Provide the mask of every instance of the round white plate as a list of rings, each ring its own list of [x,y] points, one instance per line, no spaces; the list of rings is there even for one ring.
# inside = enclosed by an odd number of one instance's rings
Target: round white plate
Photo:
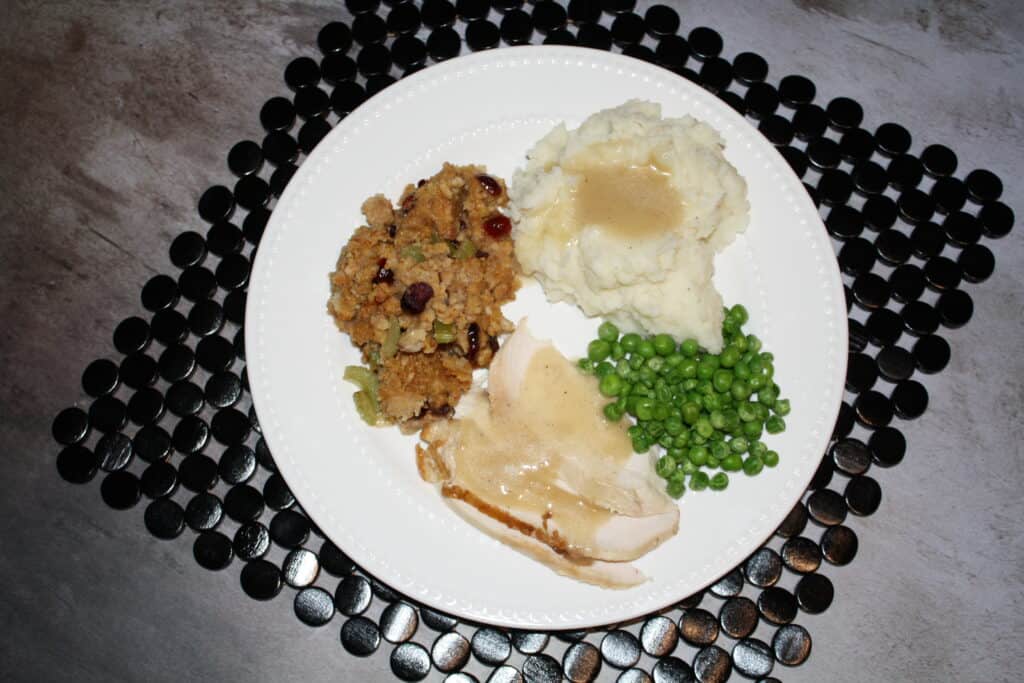
[[[621,55],[565,47],[519,47],[481,53],[443,63],[403,79],[369,100],[335,127],[301,166],[277,204],[260,245],[249,290],[245,340],[253,398],[265,436],[281,472],[306,511],[332,541],[369,573],[411,598],[463,618],[512,627],[574,629],[622,621],[663,608],[699,590],[739,564],[769,536],[800,497],[826,447],[841,400],[847,346],[844,296],[831,244],[814,205],[781,156],[744,119],[713,96],[668,71]],[[355,388],[341,379],[344,366],[360,362],[356,350],[326,314],[330,272],[343,245],[361,221],[360,204],[378,191],[395,199],[406,183],[435,174],[444,161],[481,164],[508,180],[534,142],[561,120],[574,127],[594,111],[618,105],[634,97],[660,102],[665,116],[693,115],[716,128],[727,142],[726,155],[748,182],[751,218],[748,230],[717,259],[715,281],[727,303],[742,302],[751,312],[750,328],[776,356],[776,379],[793,405],[786,432],[767,441],[782,456],[779,466],[752,479],[736,473],[725,492],[688,492],[681,501],[680,533],[635,563],[651,580],[627,591],[604,590],[567,579],[475,530],[450,511],[434,488],[420,480],[414,463],[414,437],[401,436],[396,428],[369,428],[356,417],[351,396]],[[549,337],[571,358],[583,355],[599,321],[586,319],[573,306],[548,304],[536,284],[523,288],[505,312],[512,321],[528,312],[534,334]]]

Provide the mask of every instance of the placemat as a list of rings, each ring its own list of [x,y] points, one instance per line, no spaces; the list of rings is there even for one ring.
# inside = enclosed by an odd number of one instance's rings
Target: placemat
[[[81,375],[84,397],[53,420],[57,472],[69,483],[84,484],[99,478],[101,499],[114,510],[141,508],[144,525],[155,538],[192,543],[193,557],[203,568],[237,572],[243,592],[256,600],[273,600],[287,587],[297,617],[308,626],[339,628],[341,646],[355,657],[386,649],[394,676],[417,681],[437,670],[453,681],[585,681],[612,670],[619,681],[726,681],[733,673],[763,681],[778,681],[787,667],[801,665],[811,654],[811,635],[799,622],[802,615],[824,612],[834,600],[833,568],[849,564],[857,554],[856,517],[874,514],[882,500],[881,485],[869,472],[899,464],[908,450],[897,421],[915,419],[924,413],[930,400],[921,376],[942,371],[951,357],[944,335],[972,318],[973,303],[964,286],[990,277],[995,256],[982,242],[1007,235],[1015,213],[1000,201],[1002,181],[984,168],[958,174],[957,155],[943,144],[918,144],[898,122],[865,129],[862,105],[847,97],[819,103],[814,82],[797,74],[770,77],[767,61],[751,51],[725,58],[723,37],[709,27],[682,27],[677,11],[659,4],[637,14],[634,0],[572,0],[567,6],[548,0],[526,5],[517,0],[430,0],[405,3],[346,0],[353,22],[329,22],[317,35],[318,54],[296,57],[283,71],[288,93],[265,101],[251,139],[238,142],[227,154],[226,184],[208,188],[199,198],[195,228],[176,236],[168,250],[176,272],[151,278],[141,290],[141,307],[115,327],[111,354],[90,363]],[[336,122],[402,75],[473,50],[540,42],[611,50],[660,65],[714,93],[754,123],[788,161],[820,208],[844,274],[850,334],[846,394],[832,440],[807,491],[769,542],[708,589],[646,619],[584,632],[520,632],[467,623],[411,602],[362,571],[311,524],[276,469],[249,398],[242,329],[250,264],[274,204],[299,164]]]

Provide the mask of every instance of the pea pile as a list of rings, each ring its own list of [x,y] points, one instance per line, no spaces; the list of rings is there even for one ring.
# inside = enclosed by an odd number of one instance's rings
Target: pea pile
[[[581,371],[598,376],[600,393],[611,400],[602,409],[608,420],[617,421],[629,414],[636,422],[627,429],[636,453],[646,453],[656,444],[665,450],[655,464],[656,473],[666,481],[666,491],[675,499],[690,490],[724,490],[729,484],[729,473],[741,471],[751,476],[777,464],[780,456],[761,441],[763,433],[776,434],[785,430],[784,418],[790,411],[789,399],[781,399],[778,385],[774,383],[773,354],[761,351],[761,340],[742,331],[749,315],[742,305],[725,309],[722,352],[715,354],[705,351],[692,339],[678,344],[670,335],[660,334],[646,338],[630,333],[620,336],[617,326],[607,321],[599,327],[598,338],[588,343],[587,356],[579,361]]]

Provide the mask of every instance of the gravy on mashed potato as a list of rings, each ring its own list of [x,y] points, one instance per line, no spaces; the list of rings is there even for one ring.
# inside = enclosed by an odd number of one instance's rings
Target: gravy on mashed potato
[[[722,299],[712,284],[714,255],[746,227],[748,211],[745,182],[723,155],[723,141],[711,127],[688,116],[674,119],[662,118],[659,104],[634,101],[594,114],[573,132],[561,124],[539,141],[529,153],[526,166],[515,173],[510,189],[517,257],[525,272],[536,276],[550,299],[577,303],[587,315],[608,318],[627,331],[668,333],[680,339],[691,338],[715,353],[721,348]]]

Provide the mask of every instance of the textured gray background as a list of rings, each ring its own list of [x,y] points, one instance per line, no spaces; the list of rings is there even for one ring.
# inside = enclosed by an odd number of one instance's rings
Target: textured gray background
[[[338,623],[316,630],[302,626],[291,613],[290,590],[266,605],[245,598],[238,584],[238,565],[217,574],[201,570],[191,558],[190,532],[174,543],[154,540],[142,529],[142,506],[128,512],[111,512],[99,500],[98,483],[74,488],[57,478],[48,426],[57,410],[80,399],[79,375],[88,360],[111,353],[110,333],[121,318],[139,312],[138,291],[149,276],[171,270],[165,248],[178,231],[202,228],[193,207],[202,188],[231,180],[223,159],[234,141],[261,135],[256,112],[267,97],[284,92],[281,70],[293,56],[315,53],[315,33],[326,20],[347,17],[341,2],[13,2],[0,4],[0,450],[0,680],[375,680],[387,678],[387,646],[366,661],[348,656],[338,643]],[[825,568],[838,589],[834,605],[825,615],[799,618],[814,636],[814,652],[807,666],[775,673],[786,681],[1016,680],[1024,665],[1024,561],[1020,408],[1024,375],[1020,352],[1024,247],[1020,229],[994,246],[998,271],[986,284],[968,287],[977,307],[969,327],[948,333],[954,359],[944,374],[926,379],[933,401],[924,418],[905,426],[911,448],[902,466],[877,472],[885,498],[876,516],[849,522],[862,538],[859,556],[848,568]],[[726,37],[725,57],[749,49],[766,56],[775,79],[787,73],[804,73],[817,82],[820,102],[844,94],[865,104],[867,128],[895,119],[915,134],[915,150],[936,141],[955,148],[963,171],[986,166],[1005,180],[1004,201],[1022,211],[1024,15],[1017,2],[774,0],[757,3],[675,1],[685,30],[698,25],[714,26]]]

